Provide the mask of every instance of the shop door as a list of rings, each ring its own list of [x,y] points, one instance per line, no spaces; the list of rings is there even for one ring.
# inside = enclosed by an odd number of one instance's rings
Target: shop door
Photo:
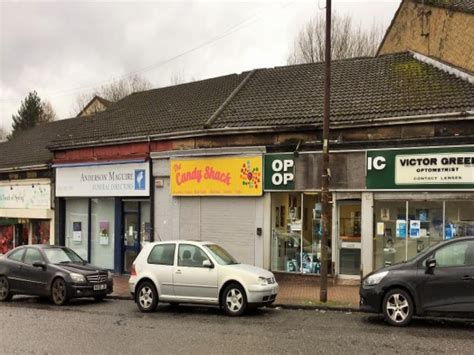
[[[140,223],[139,202],[124,202],[123,221],[123,273],[130,273],[132,264],[138,254],[140,250],[139,236],[140,234]]]
[[[149,243],[151,240],[150,205],[150,201],[124,201],[123,204],[123,259],[122,272],[126,273],[130,273],[132,264],[145,243]]]
[[[359,199],[354,201],[349,201],[339,202],[338,207],[338,215],[339,263],[339,275],[360,276],[361,256],[361,203]]]

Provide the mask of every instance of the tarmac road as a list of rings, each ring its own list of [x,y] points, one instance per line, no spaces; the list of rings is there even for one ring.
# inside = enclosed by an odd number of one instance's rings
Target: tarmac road
[[[388,327],[380,317],[361,313],[354,313],[306,310],[262,309],[240,318],[231,318],[224,315],[216,308],[185,306],[174,307],[163,304],[154,314],[141,314],[132,301],[108,300],[102,303],[96,303],[91,300],[78,300],[65,307],[57,307],[36,298],[15,298],[10,303],[0,303],[0,354],[73,354],[170,353],[265,353],[340,354],[429,353],[474,354],[474,321],[454,321],[416,320],[409,328]]]

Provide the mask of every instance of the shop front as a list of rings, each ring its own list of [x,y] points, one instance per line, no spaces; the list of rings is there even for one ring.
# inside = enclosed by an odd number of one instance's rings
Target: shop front
[[[373,264],[375,269],[412,258],[428,247],[441,241],[466,236],[474,236],[474,146],[448,147],[441,148],[376,150],[367,152],[367,190],[373,190],[374,209]]]
[[[4,254],[17,246],[31,244],[49,244],[54,242],[54,213],[51,203],[51,185],[49,179],[39,179],[35,180],[18,180],[4,181],[0,182],[0,254]]]
[[[61,235],[60,242],[76,251],[80,256],[94,265],[112,270],[118,273],[129,273],[133,262],[143,245],[153,240],[151,219],[150,188],[150,171],[148,162],[140,161],[130,162],[120,162],[97,164],[56,165],[56,197],[61,198],[64,209]]]
[[[241,262],[264,267],[264,233],[263,226],[265,201],[262,195],[262,159],[261,150],[234,150],[230,153],[222,150],[213,150],[152,153],[154,165],[153,172],[155,179],[155,227],[160,240],[203,240],[218,243],[226,249]]]
[[[322,226],[321,217],[320,170],[322,155],[318,152],[302,152],[298,153],[266,153],[264,159],[264,193],[271,196],[270,220],[271,228],[270,267],[272,271],[279,272],[309,274],[319,274],[321,269],[321,248]],[[363,152],[334,152],[330,162],[332,179],[331,184],[332,225],[328,244],[329,248],[327,256],[329,273],[349,278],[359,278],[362,262],[361,256],[362,234],[362,212],[368,215],[369,204],[362,200],[364,181],[364,172],[363,168],[364,156]]]

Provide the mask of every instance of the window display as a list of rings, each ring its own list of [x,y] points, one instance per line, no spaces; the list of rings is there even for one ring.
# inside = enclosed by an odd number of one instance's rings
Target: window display
[[[114,269],[114,248],[115,234],[114,227],[115,209],[114,198],[101,198],[99,199],[91,199],[91,264],[108,269]]]
[[[79,256],[85,260],[88,260],[88,222],[89,200],[84,198],[79,199],[66,199],[66,246],[75,251]]]
[[[388,265],[410,259],[426,248],[441,241],[464,236],[474,236],[474,201],[404,201],[376,201],[374,208],[374,226],[375,230],[374,239],[374,265],[376,269]]]
[[[321,256],[320,246],[321,234],[321,211],[320,196],[317,194],[301,193],[274,193],[272,196],[272,245],[271,266],[273,271],[293,272],[304,273],[319,273]],[[329,264],[331,253],[329,248],[328,254]]]
[[[13,225],[7,225],[5,226],[0,226],[0,254],[6,254],[9,250],[13,249],[13,245],[14,227]]]
[[[50,221],[48,220],[33,220],[32,223],[32,244],[50,244]]]

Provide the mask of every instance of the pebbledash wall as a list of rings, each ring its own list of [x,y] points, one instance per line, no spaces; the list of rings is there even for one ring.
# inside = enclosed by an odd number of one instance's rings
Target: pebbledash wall
[[[150,195],[150,163],[144,159],[132,161],[113,161],[98,163],[88,163],[56,164],[56,196],[62,212],[59,216],[61,230],[59,235],[63,236],[60,244],[68,246],[77,252],[81,257],[95,265],[109,269],[119,273],[128,273],[132,263],[143,244],[152,240],[152,229]]]

